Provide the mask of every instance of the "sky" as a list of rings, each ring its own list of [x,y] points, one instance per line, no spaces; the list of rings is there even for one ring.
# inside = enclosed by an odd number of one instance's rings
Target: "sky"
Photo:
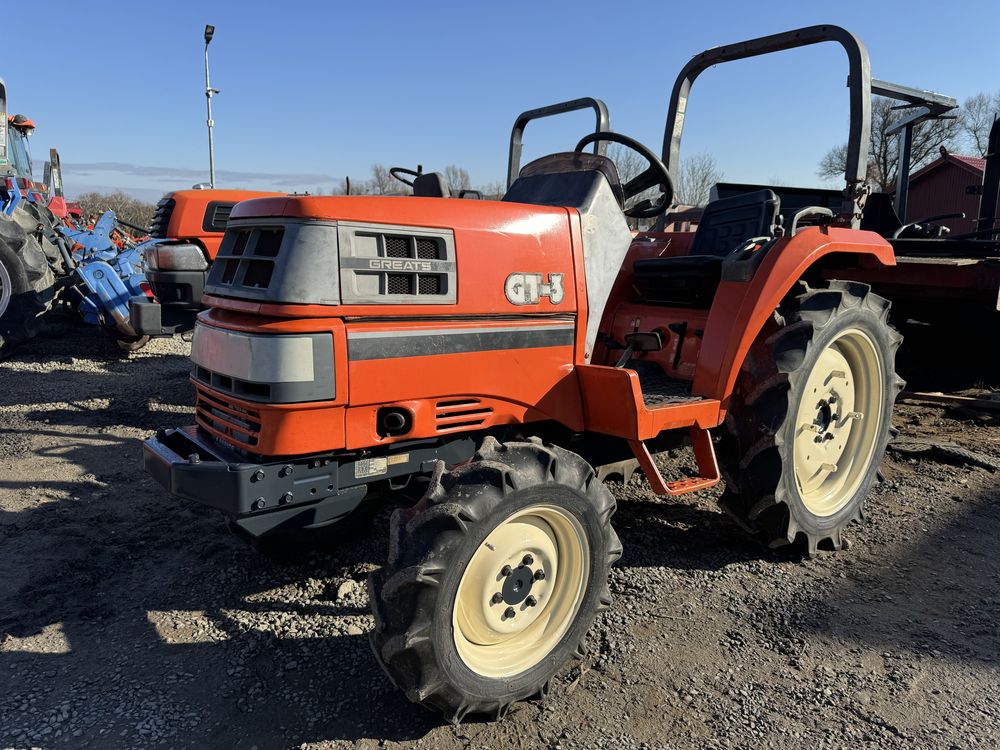
[[[451,163],[467,169],[476,186],[504,178],[511,125],[520,111],[585,95],[601,98],[609,105],[612,128],[660,151],[669,96],[676,74],[688,59],[706,48],[815,23],[837,23],[859,35],[870,51],[873,76],[962,98],[1000,88],[1000,1],[972,0],[947,5],[923,0],[822,3],[786,2],[559,2],[547,0],[490,2],[194,2],[51,2],[12,3],[5,11],[5,52],[0,68],[8,93],[8,112],[28,114],[38,126],[31,146],[37,173],[52,146],[59,148],[67,193],[120,188],[148,200],[208,179],[203,30],[207,22],[217,27],[210,49],[212,85],[222,91],[213,99],[218,187],[328,191],[345,176],[366,180],[373,163],[441,170]],[[847,62],[838,46],[825,44],[706,70],[693,87],[681,153],[711,152],[728,181],[821,185],[815,166],[830,147],[847,140]],[[592,116],[579,113],[530,124],[525,135],[525,159],[572,148],[593,126]]]

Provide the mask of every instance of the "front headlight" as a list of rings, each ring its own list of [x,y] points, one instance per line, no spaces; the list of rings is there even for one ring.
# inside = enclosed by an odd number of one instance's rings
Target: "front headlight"
[[[196,321],[190,357],[195,366],[192,375],[204,384],[248,400],[276,403],[289,403],[331,400],[336,396],[334,371],[333,340],[331,333],[283,334],[279,335],[248,333],[215,327]]]
[[[199,246],[191,244],[168,244],[158,243],[144,249],[144,257],[147,269],[155,271],[204,271],[209,267],[203,252]]]

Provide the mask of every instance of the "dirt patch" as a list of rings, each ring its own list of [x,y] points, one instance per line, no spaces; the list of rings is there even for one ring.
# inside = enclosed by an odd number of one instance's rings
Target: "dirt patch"
[[[653,497],[642,477],[612,488],[621,502],[615,521],[626,551],[611,577],[615,601],[592,630],[587,661],[561,675],[546,703],[522,703],[502,722],[443,726],[434,715],[412,705],[388,683],[369,652],[366,574],[384,560],[389,508],[381,510],[368,537],[278,560],[263,556],[226,533],[221,517],[168,496],[142,472],[140,444],[156,428],[190,422],[187,343],[163,340],[124,360],[91,330],[57,330],[0,365],[0,644],[0,747],[314,747],[531,748],[988,747],[1000,731],[1000,475],[922,453],[889,455],[885,482],[871,495],[866,523],[851,530],[849,550],[806,561],[758,547],[716,509],[712,492],[670,503]],[[908,437],[951,442],[1000,459],[1000,429],[992,416],[945,407],[904,404],[896,422]],[[670,473],[682,472],[691,459],[684,451],[662,458]]]

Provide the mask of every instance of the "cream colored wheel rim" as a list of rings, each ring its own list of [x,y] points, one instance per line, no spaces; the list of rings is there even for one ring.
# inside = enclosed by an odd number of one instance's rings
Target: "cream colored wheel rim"
[[[799,494],[806,508],[816,516],[830,516],[841,510],[857,491],[867,473],[874,456],[881,427],[884,389],[882,359],[878,349],[868,334],[858,329],[848,329],[835,338],[818,357],[807,379],[797,414],[793,454],[794,472]]]
[[[459,583],[452,616],[455,647],[465,665],[478,674],[492,678],[504,678],[519,674],[537,665],[554,649],[569,629],[579,612],[590,575],[589,544],[581,523],[567,511],[551,505],[534,505],[515,512],[493,529],[474,554]]]

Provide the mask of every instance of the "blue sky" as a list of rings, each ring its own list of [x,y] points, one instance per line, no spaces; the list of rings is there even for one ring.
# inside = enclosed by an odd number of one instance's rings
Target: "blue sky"
[[[218,27],[210,49],[213,85],[222,91],[213,101],[219,186],[324,191],[345,175],[366,179],[372,162],[440,169],[451,163],[467,168],[476,185],[503,178],[510,127],[519,111],[587,94],[607,101],[614,129],[660,150],[669,91],[679,68],[704,48],[813,23],[838,23],[860,35],[869,48],[874,76],[959,97],[1000,89],[1000,3],[990,0],[945,4],[924,1],[811,3],[793,2],[406,2],[88,2],[14,3],[5,10],[5,53],[0,71],[8,86],[8,111],[28,114],[39,125],[32,147],[38,171],[51,145],[60,149],[68,192],[119,187],[146,198],[208,179],[202,33],[206,22]],[[707,70],[693,88],[683,150],[713,152],[728,179],[817,185],[816,164],[824,152],[847,137],[846,61],[837,47],[825,45]],[[528,126],[525,158],[572,147],[593,121],[583,114]],[[42,29],[56,41],[46,44]]]

